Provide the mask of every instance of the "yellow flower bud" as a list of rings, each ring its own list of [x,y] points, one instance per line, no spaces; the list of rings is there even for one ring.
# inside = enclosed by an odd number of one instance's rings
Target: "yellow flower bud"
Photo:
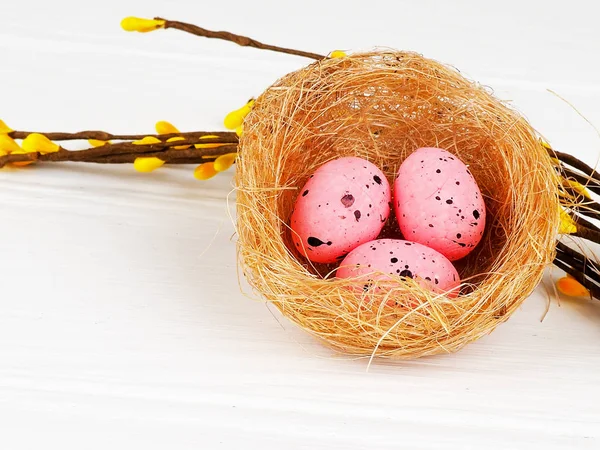
[[[162,142],[158,139],[152,136],[147,136],[143,138],[143,139],[131,142],[135,145],[148,145],[160,143]]]
[[[330,53],[330,58],[342,58],[344,57],[348,55],[344,52],[345,51],[340,50],[335,50]]]
[[[165,24],[165,20],[147,19],[135,17],[125,17],[121,22],[121,26],[123,30],[130,32],[139,32],[144,33],[153,31],[160,28],[163,28]]]
[[[60,150],[60,146],[50,140],[45,136],[41,134],[37,133],[31,133],[24,139],[21,145],[23,150],[27,153],[36,152],[43,154],[53,153]]]
[[[170,123],[166,121],[160,121],[155,124],[156,133],[161,134],[173,134],[180,133],[180,132],[175,126]]]
[[[147,173],[151,172],[163,166],[165,162],[155,157],[137,157],[134,162],[134,167],[138,172]]]
[[[110,141],[106,141],[93,139],[89,139],[88,142],[92,147],[100,147],[111,143]]]
[[[576,224],[569,214],[561,207],[559,205],[560,217],[561,221],[560,222],[558,233],[563,234],[572,234],[577,232],[577,228]]]
[[[565,179],[561,181],[582,196],[588,199],[591,199],[591,196],[588,190],[581,184],[573,180]]]
[[[214,148],[222,146],[227,144],[217,143],[210,143],[208,144],[195,144],[195,148],[199,149],[206,148]],[[217,138],[219,137],[215,135],[206,135],[201,137],[200,138],[200,139]]]
[[[209,162],[199,165],[194,171],[194,177],[199,180],[207,180],[213,177],[218,173],[215,169],[214,164],[215,163]]]
[[[185,140],[185,138],[183,137],[173,137],[169,139],[168,138],[167,142],[171,142]],[[190,145],[185,145],[181,146],[174,146],[173,148],[178,150],[182,150],[187,149],[191,147]]]
[[[250,112],[256,100],[252,99],[239,109],[229,112],[224,120],[224,124],[227,129],[234,130],[238,127],[242,125],[244,119]]]
[[[540,140],[541,145],[545,148],[551,150],[551,148],[550,144],[543,140]]]
[[[7,126],[5,122],[1,120],[0,121],[0,134],[6,134],[10,133],[14,130]]]
[[[3,152],[4,155],[9,154],[14,152],[18,152],[22,150],[16,142],[10,137],[6,134],[0,134],[0,152]]]
[[[232,166],[237,156],[237,153],[230,153],[219,156],[214,162],[214,169],[218,172],[226,171]]]
[[[243,132],[243,124],[239,126],[235,129],[235,131],[237,136],[240,137],[242,136]]]
[[[575,297],[590,297],[590,291],[586,288],[574,278],[569,275],[568,276],[561,278],[556,282],[556,286],[559,291],[560,292],[568,296]]]

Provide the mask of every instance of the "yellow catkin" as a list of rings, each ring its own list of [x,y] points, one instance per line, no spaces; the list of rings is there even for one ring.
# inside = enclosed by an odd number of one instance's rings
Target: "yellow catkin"
[[[348,55],[345,52],[341,50],[335,50],[331,52],[330,57],[331,58],[342,58]]]
[[[10,133],[15,130],[6,125],[6,124],[4,121],[0,120],[0,134],[4,133],[5,134]]]
[[[227,114],[224,120],[224,125],[227,129],[234,130],[243,124],[244,119],[250,112],[254,105],[255,100],[251,99],[242,107]]]
[[[199,180],[207,180],[215,176],[217,173],[213,162],[208,162],[200,165],[195,168],[194,173],[194,177]]]
[[[152,136],[147,136],[142,139],[131,142],[135,145],[148,145],[160,143],[162,142],[158,139]]]
[[[215,143],[211,143],[207,144],[195,144],[195,148],[200,149],[212,148],[216,148],[227,144]],[[214,135],[206,135],[199,138],[201,139],[216,138],[218,138],[218,136]]]
[[[3,154],[8,154],[22,150],[17,143],[10,137],[6,134],[0,134],[0,151],[5,153]]]
[[[214,162],[214,167],[217,172],[227,171],[234,163],[238,153],[229,153],[219,156]]]
[[[42,154],[54,153],[60,150],[60,146],[49,139],[45,136],[39,133],[31,133],[23,140],[21,146],[23,150],[27,153],[38,152]]]
[[[174,142],[184,140],[186,139],[182,137],[172,137],[167,140],[167,142]],[[178,150],[182,150],[187,149],[191,147],[191,145],[185,145],[181,146],[174,146],[173,148]]]
[[[588,199],[591,199],[591,196],[589,192],[586,188],[586,187],[576,181],[567,179],[563,179],[562,182],[582,196]]]
[[[121,22],[121,26],[123,30],[130,32],[137,32],[144,33],[153,31],[160,28],[164,27],[165,23],[165,20],[147,19],[135,17],[125,17]]]
[[[176,134],[181,132],[173,125],[169,122],[165,121],[160,121],[155,124],[156,133],[161,134]]]
[[[243,132],[243,124],[239,126],[235,129],[235,131],[237,136],[240,137],[242,136]]]
[[[560,215],[560,221],[558,233],[563,234],[572,234],[577,232],[577,228],[576,224],[569,214],[561,207],[559,205]]]
[[[165,162],[158,158],[154,157],[140,157],[135,159],[134,164],[134,168],[139,172],[145,173],[149,173],[163,166]]]
[[[88,143],[93,147],[100,147],[110,143],[110,141],[106,141],[93,139],[88,139]]]
[[[586,288],[574,278],[570,276],[565,277],[561,278],[556,282],[556,286],[559,291],[565,295],[573,297],[589,297],[591,292]]]

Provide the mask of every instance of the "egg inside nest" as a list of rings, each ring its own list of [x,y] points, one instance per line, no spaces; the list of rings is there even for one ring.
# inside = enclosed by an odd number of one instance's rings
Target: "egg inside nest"
[[[290,221],[293,243],[297,251],[312,262],[321,263],[330,263],[339,262],[351,251],[358,246],[374,239],[378,236],[387,220],[391,209],[391,191],[389,183],[382,171],[369,161],[355,157],[344,157],[327,162],[316,170],[302,188],[295,202]]]
[[[374,174],[377,168],[362,165],[363,159],[350,157],[333,160],[320,167],[309,178],[299,194],[291,217],[292,239],[298,259],[305,262],[305,266],[325,278],[334,277],[342,260],[354,249],[371,241],[385,239],[403,239],[425,245],[441,253],[452,261],[457,271],[462,275],[468,265],[473,263],[473,258],[463,258],[475,248],[484,235],[486,209],[483,197],[473,176],[466,165],[459,158],[444,150],[435,148],[420,148],[408,156],[396,170],[386,167],[386,173]],[[381,193],[376,205],[382,211],[379,215],[380,221],[376,226],[360,222],[363,213],[351,207],[359,207],[353,194],[349,193],[348,186],[337,187],[320,182],[316,193],[325,190],[327,194],[318,200],[316,207],[321,213],[329,208],[329,216],[334,220],[347,217],[344,213],[338,214],[338,209],[352,209],[352,216],[358,212],[360,218],[354,217],[356,224],[355,232],[351,240],[346,239],[345,245],[335,247],[332,240],[322,240],[316,231],[302,230],[302,214],[298,214],[298,204],[307,205],[306,198],[310,195],[314,177],[325,172],[338,175],[332,178],[334,186],[345,172],[344,168],[354,166],[365,172],[370,183],[375,178]],[[435,163],[446,164],[444,178]],[[376,191],[368,191],[369,211],[375,202],[369,197]],[[311,250],[309,246],[303,247],[302,237],[310,244],[317,244]],[[314,249],[320,248],[326,251],[315,258]],[[390,204],[389,185],[394,186],[394,194]],[[468,217],[462,212],[463,208],[469,212],[478,217]],[[441,184],[435,185],[436,177],[445,179]],[[321,214],[320,220],[328,221],[326,215]],[[333,208],[329,201],[341,203]],[[445,214],[452,209],[452,218]],[[462,292],[467,292],[471,288],[465,287]],[[439,228],[431,227],[434,221]],[[449,232],[451,239],[444,238]],[[384,205],[394,205],[390,209]],[[465,189],[470,194],[465,196]]]

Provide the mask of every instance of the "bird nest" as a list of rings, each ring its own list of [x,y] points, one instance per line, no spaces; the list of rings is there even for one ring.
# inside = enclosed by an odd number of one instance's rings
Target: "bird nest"
[[[245,274],[253,288],[291,320],[345,354],[410,358],[455,351],[493,330],[518,308],[540,281],[545,267],[552,263],[559,220],[559,183],[552,161],[532,126],[519,114],[494,97],[489,90],[464,78],[457,70],[414,53],[390,51],[355,54],[347,57],[320,60],[279,80],[257,99],[254,108],[245,121],[236,176],[238,216],[239,251]],[[335,266],[310,263],[292,247],[289,220],[298,191],[320,165],[342,156],[357,156],[375,163],[392,182],[402,161],[419,147],[440,147],[456,155],[469,167],[485,198],[488,218],[484,237],[473,253],[455,264],[463,282],[460,295],[455,299],[425,290],[409,279],[381,282],[379,288],[363,292],[364,281],[335,278]],[[395,219],[391,216],[380,237],[401,237]]]

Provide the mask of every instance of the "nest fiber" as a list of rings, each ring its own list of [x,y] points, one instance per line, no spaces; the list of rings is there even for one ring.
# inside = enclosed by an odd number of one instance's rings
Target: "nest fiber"
[[[539,283],[544,268],[552,262],[559,219],[558,183],[552,162],[534,129],[523,117],[493,96],[488,89],[468,80],[452,68],[412,53],[391,51],[356,54],[343,58],[325,59],[284,77],[260,95],[245,122],[236,177],[238,216],[239,252],[244,272],[253,288],[296,324],[346,354],[412,358],[456,350],[486,334],[510,316]],[[315,265],[304,258],[292,247],[289,220],[298,191],[319,166],[341,156],[362,156],[382,169],[391,184],[402,161],[419,147],[440,147],[458,156],[471,170],[484,196],[488,215],[486,230],[480,245],[456,266],[464,282],[460,296],[453,299],[424,290],[413,281],[398,278],[363,292],[364,281],[335,278],[335,265]],[[401,237],[392,216],[381,237]]]

